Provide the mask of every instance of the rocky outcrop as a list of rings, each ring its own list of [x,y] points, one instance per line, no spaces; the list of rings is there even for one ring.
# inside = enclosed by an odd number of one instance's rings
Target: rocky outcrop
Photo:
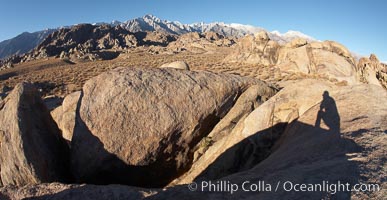
[[[122,45],[123,46],[130,47],[136,44],[136,40],[132,37],[133,40],[130,40],[130,32],[123,29],[119,27],[112,27],[107,25],[95,26],[88,24],[82,24],[71,27],[70,29],[64,28],[48,36],[36,49],[41,50],[47,49],[49,56],[58,55],[62,51],[67,51],[80,45],[85,51],[91,51],[97,49],[114,48],[118,48]]]
[[[159,46],[164,47],[168,45],[171,42],[175,41],[177,38],[177,36],[168,34],[166,33],[153,31],[153,32],[147,31],[149,32],[136,32],[135,35],[138,41],[139,41],[139,45],[151,46],[151,45],[155,46]]]
[[[356,72],[354,67],[355,61],[348,50],[343,46],[335,42],[329,41],[323,42],[313,42],[302,46],[298,45],[291,47],[285,47],[280,49],[278,61],[276,64],[283,73],[295,73],[300,72],[306,74],[317,74],[324,75],[330,78],[336,79],[340,81],[345,81],[349,84],[353,84],[358,83],[356,76]]]
[[[17,55],[9,58],[0,63],[0,67],[5,69],[10,64],[45,58],[53,56],[74,61],[79,60],[89,60],[93,61],[98,60],[109,60],[115,58],[119,55],[119,51],[140,46],[156,46],[165,47],[171,42],[176,40],[176,36],[158,32],[139,32],[133,33],[119,26],[102,25],[81,24],[70,27],[72,28],[63,28],[56,31],[47,36],[37,47],[30,52],[23,55]]]
[[[371,54],[369,58],[361,58],[358,63],[357,65],[358,77],[361,82],[366,83],[372,84],[379,85],[385,88],[387,88],[387,66],[379,61],[375,54]]]
[[[59,128],[62,132],[62,136],[66,141],[70,142],[72,138],[73,132],[75,127],[76,111],[77,106],[81,93],[80,91],[69,94],[65,99],[64,98],[62,105],[58,107],[51,112],[52,117],[57,124]]]
[[[98,50],[113,49],[117,50],[125,48],[135,47],[138,42],[134,34],[118,26],[112,27],[107,25],[95,26],[88,24],[82,24],[67,28],[63,28],[49,35],[28,57],[34,58],[56,56],[67,53],[76,57],[77,58],[85,58],[92,55],[94,51]]]
[[[216,33],[210,32],[202,33],[194,32],[190,32],[192,33],[187,33],[180,36],[179,37],[176,41],[170,43],[167,47],[167,49],[171,51],[176,52],[188,51],[194,53],[201,53],[210,52],[216,50],[217,47],[229,47],[235,43],[233,39],[231,38],[225,37]]]
[[[362,83],[367,83],[374,84],[386,87],[386,73],[382,71],[387,71],[384,64],[380,63],[376,56],[371,59],[364,58],[357,62],[349,50],[342,45],[333,41],[315,42],[311,42],[305,39],[297,38],[281,46],[277,43],[271,40],[265,31],[262,31],[253,36],[248,35],[238,41],[233,51],[224,59],[226,62],[237,63],[254,64],[272,67],[280,71],[281,77],[285,77],[296,74],[304,74],[303,78],[307,75],[313,75],[324,78],[333,82],[340,82],[351,85]]]
[[[11,68],[15,67],[14,66],[14,64],[21,62],[22,58],[22,56],[18,55],[14,55],[2,60],[0,60],[0,71],[3,70]]]
[[[308,44],[309,43],[308,40],[307,40],[304,38],[297,38],[295,39],[294,39],[291,41],[285,44],[285,47],[292,48],[296,48],[304,46]]]
[[[160,66],[160,68],[172,68],[177,69],[190,70],[190,69],[187,63],[183,61],[174,61],[176,62],[166,63]]]
[[[70,27],[72,28],[62,28],[48,35],[38,46],[31,51],[23,55],[19,55],[16,57],[20,60],[13,60],[12,63],[26,62],[27,61],[55,56],[64,59],[73,59],[94,60],[111,59],[112,56],[105,53],[101,53],[96,51],[115,49],[116,50],[133,47],[137,45],[137,40],[132,33],[118,26],[114,27],[107,25],[102,25],[96,26],[89,24],[80,24]],[[115,55],[116,58],[119,55]]]
[[[12,68],[14,67],[12,62],[6,62],[3,64],[4,63],[0,61],[0,71],[3,70],[7,69]]]
[[[122,68],[99,76],[90,80],[84,85],[77,111],[77,123],[71,143],[72,149],[72,167],[75,177],[80,181],[96,183],[124,183],[133,185],[152,186],[161,186],[166,184],[188,169],[192,162],[193,156],[193,147],[204,137],[209,134],[211,130],[230,109],[243,91],[250,85],[257,85],[267,92],[261,95],[269,96],[273,90],[264,84],[256,80],[243,78],[237,76],[217,74],[206,72],[194,72],[185,70],[165,69],[127,69]]]
[[[45,182],[64,181],[70,179],[67,172],[69,163],[68,156],[68,149],[61,137],[60,132],[55,123],[52,119],[45,105],[39,96],[37,91],[29,84],[23,83],[16,86],[12,92],[5,99],[0,112],[0,171],[1,181],[3,185],[15,185],[19,186],[29,184],[33,184]]]
[[[240,62],[252,64],[258,63],[266,65],[274,65],[277,61],[279,45],[277,42],[270,40],[270,39],[266,31],[261,31],[252,36],[253,35],[248,35],[240,39],[235,46],[234,51],[229,55],[225,59],[225,61],[230,62]]]

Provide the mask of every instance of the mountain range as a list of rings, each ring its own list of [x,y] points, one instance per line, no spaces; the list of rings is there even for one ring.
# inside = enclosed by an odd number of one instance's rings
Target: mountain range
[[[150,31],[156,31],[171,34],[179,35],[191,32],[215,32],[226,36],[241,37],[247,34],[253,34],[265,29],[264,28],[241,24],[234,23],[226,24],[228,23],[219,22],[207,23],[201,22],[189,24],[183,24],[177,21],[164,20],[152,15],[145,15],[145,16],[125,21],[126,22],[113,21],[109,23],[103,22],[99,23],[95,23],[92,25],[102,25],[119,26],[131,32]],[[15,54],[20,55],[28,52],[39,45],[48,35],[62,28],[61,26],[60,28],[48,29],[31,33],[25,32],[13,38],[0,42],[0,59],[6,58]],[[314,41],[314,38],[297,31],[291,30],[283,34],[278,31],[267,32],[271,39],[280,43],[285,43],[297,38],[304,38],[310,41]]]

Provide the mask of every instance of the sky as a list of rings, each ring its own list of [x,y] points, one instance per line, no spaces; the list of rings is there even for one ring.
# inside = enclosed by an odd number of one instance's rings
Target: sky
[[[291,1],[271,0],[236,0],[230,1],[222,0],[196,0],[192,1],[184,0],[110,0],[106,1],[70,0],[63,1],[43,0],[0,0],[0,41],[11,38],[25,31],[31,32],[68,25],[82,23],[109,22],[113,20],[125,21],[134,18],[143,16],[147,14],[152,14],[160,18],[184,23],[205,22],[219,22],[247,24],[264,28],[269,31],[277,30],[283,33],[289,30],[295,30],[300,31],[319,40],[334,40],[344,45],[351,51],[366,56],[374,52],[381,61],[387,61],[387,1],[383,0],[295,0]]]

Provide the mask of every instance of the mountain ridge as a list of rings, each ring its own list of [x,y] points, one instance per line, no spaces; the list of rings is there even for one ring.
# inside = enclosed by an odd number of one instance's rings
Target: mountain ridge
[[[164,33],[179,35],[191,32],[197,32],[202,33],[211,31],[226,36],[241,37],[247,34],[254,34],[263,30],[268,32],[270,38],[280,43],[285,43],[290,41],[295,38],[300,37],[311,41],[315,40],[314,38],[298,31],[290,31],[283,33],[276,31],[269,32],[263,28],[250,25],[235,23],[213,22],[209,23],[199,22],[188,24],[184,24],[178,21],[171,21],[162,19],[150,14],[148,14],[142,17],[139,17],[122,22],[115,20],[108,23],[104,22],[92,23],[92,25],[102,25],[119,26],[131,32],[152,31],[166,32]],[[75,25],[66,26],[34,32],[29,34],[29,38],[22,37],[25,32],[13,38],[6,40],[0,42],[0,60],[14,55],[20,55],[30,51],[36,47],[50,34],[63,28],[70,28],[79,24],[73,24]]]
[[[20,55],[26,53],[37,46],[38,45],[50,34],[57,30],[58,29],[45,29],[45,30],[33,32],[32,33],[28,32],[24,32],[18,35],[13,38],[5,40],[1,42],[0,43],[0,59],[16,54]]]

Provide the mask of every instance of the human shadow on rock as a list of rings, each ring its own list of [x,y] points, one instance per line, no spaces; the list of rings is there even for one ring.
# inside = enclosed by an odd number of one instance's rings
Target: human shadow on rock
[[[201,181],[209,181],[226,180],[240,185],[245,181],[249,181],[255,183],[259,181],[264,181],[273,185],[279,181],[290,181],[293,183],[318,184],[331,183],[348,183],[352,186],[359,182],[359,169],[358,164],[354,161],[349,160],[346,154],[350,153],[361,152],[362,148],[356,144],[353,140],[345,138],[340,134],[339,119],[337,108],[328,107],[335,103],[332,97],[325,96],[322,105],[325,114],[317,114],[322,118],[329,128],[329,130],[295,120],[289,124],[284,123],[280,123],[254,134],[231,147],[222,154],[201,173],[194,181],[200,184]],[[239,193],[240,197],[247,197],[251,195],[259,197],[263,199],[284,198],[290,198],[320,199],[328,197],[331,199],[351,199],[351,191],[342,191],[332,194],[326,191],[314,192],[293,192],[278,191],[280,192],[258,193]],[[232,194],[236,197],[239,194]]]
[[[320,104],[320,109],[317,114],[316,122],[315,123],[315,127],[316,127],[320,128],[321,122],[322,120],[328,126],[330,131],[337,133],[341,132],[340,131],[340,118],[336,104],[334,99],[330,96],[328,91],[324,91],[323,95],[323,99]]]

